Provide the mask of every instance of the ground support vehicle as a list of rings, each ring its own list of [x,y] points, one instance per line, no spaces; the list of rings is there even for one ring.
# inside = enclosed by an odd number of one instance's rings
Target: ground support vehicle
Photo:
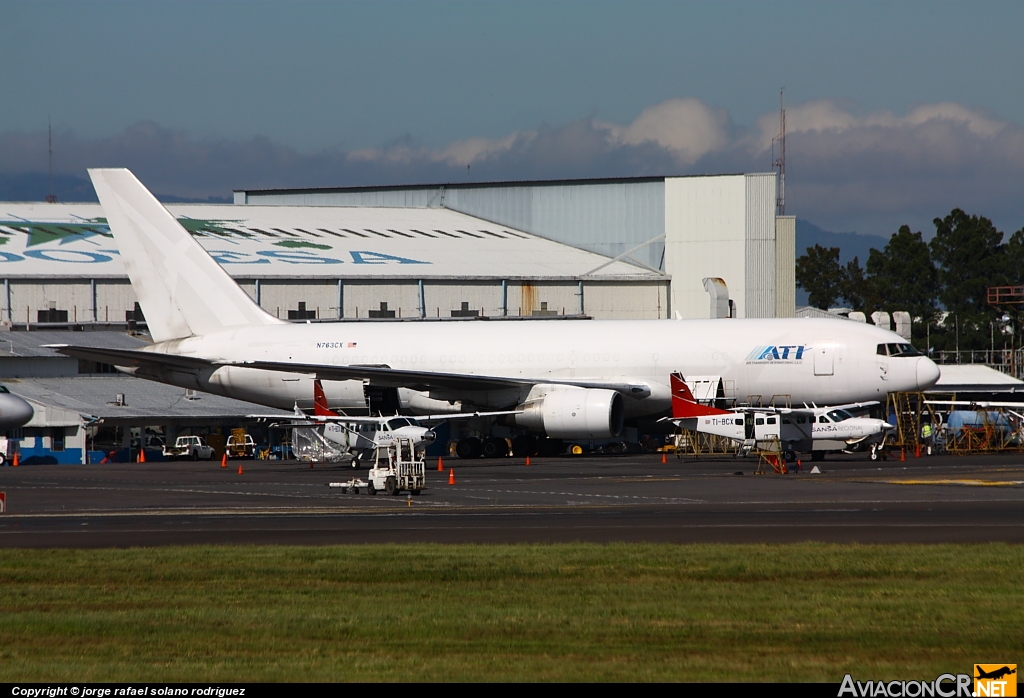
[[[382,490],[390,495],[398,495],[404,490],[416,497],[425,487],[425,463],[422,453],[417,453],[414,440],[406,438],[401,438],[394,442],[376,449],[376,463],[368,472],[365,480],[353,478],[346,482],[329,483],[330,487],[341,488],[348,493],[355,494],[364,487],[367,494],[373,495]]]
[[[254,440],[252,436],[246,433],[244,429],[233,429],[226,443],[226,450],[229,458],[253,458],[257,448]]]
[[[178,436],[173,447],[164,445],[163,454],[166,458],[174,459],[179,458],[188,458],[192,460],[212,460],[214,456],[214,450],[201,436]]]

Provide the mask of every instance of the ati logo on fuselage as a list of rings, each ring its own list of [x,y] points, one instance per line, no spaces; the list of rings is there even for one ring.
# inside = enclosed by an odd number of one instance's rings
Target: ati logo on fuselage
[[[809,347],[805,345],[770,345],[757,347],[746,357],[746,363],[767,363],[771,364],[782,363],[802,363],[805,352]]]

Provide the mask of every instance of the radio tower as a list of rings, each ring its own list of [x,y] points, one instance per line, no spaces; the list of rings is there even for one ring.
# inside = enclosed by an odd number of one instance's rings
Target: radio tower
[[[776,203],[777,209],[777,215],[785,215],[785,155],[786,121],[784,105],[784,87],[780,91],[780,132],[772,141],[772,156],[773,160],[772,167],[778,169],[778,180],[777,199]],[[779,155],[775,158],[775,146],[777,142],[779,145]]]
[[[57,203],[57,198],[53,193],[52,170],[52,123],[48,114],[48,147],[49,169],[49,192],[45,200],[48,203]]]

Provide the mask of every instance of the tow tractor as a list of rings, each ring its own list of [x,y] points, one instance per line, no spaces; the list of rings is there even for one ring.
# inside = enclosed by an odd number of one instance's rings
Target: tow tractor
[[[422,453],[416,453],[414,441],[409,438],[399,438],[395,442],[376,447],[376,461],[374,467],[368,471],[366,480],[353,478],[345,482],[331,482],[328,486],[334,488],[342,488],[346,493],[357,494],[360,488],[365,488],[366,494],[374,495],[379,491],[384,491],[390,495],[397,495],[406,490],[415,497],[425,488],[425,462]]]

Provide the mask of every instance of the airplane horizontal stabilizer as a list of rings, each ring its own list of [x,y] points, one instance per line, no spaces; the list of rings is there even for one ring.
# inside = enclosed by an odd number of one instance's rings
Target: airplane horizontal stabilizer
[[[208,360],[195,357],[138,350],[111,349],[95,347],[59,346],[54,348],[60,353],[76,358],[128,368],[169,367],[191,370],[213,366],[213,362]]]

